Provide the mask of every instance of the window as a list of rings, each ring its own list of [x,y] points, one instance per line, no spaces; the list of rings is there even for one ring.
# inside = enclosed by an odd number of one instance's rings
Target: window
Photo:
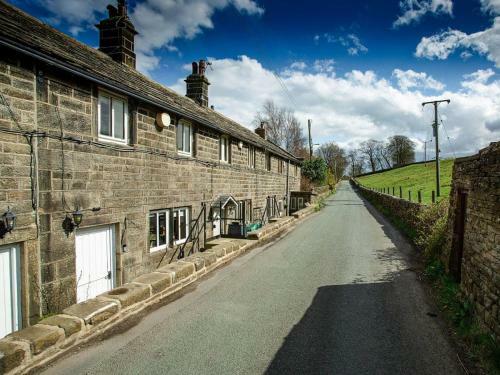
[[[178,208],[173,210],[173,236],[175,244],[179,244],[184,243],[187,239],[189,232],[189,209],[186,207],[182,208]]]
[[[298,169],[297,165],[294,165],[294,176],[297,176],[298,174]]]
[[[186,155],[192,155],[192,125],[184,121],[179,121],[177,127],[176,137],[177,141],[177,147],[178,153]]]
[[[297,199],[298,207],[296,208],[301,209],[304,207],[304,201],[303,197],[298,197]]]
[[[271,171],[271,155],[267,152],[266,151],[265,157],[266,169],[267,171]]]
[[[98,126],[99,138],[122,143],[127,143],[128,123],[128,110],[126,101],[108,94],[100,93],[98,100]]]
[[[221,136],[219,142],[220,147],[219,148],[219,153],[220,161],[222,162],[229,163],[230,159],[230,141],[228,137],[226,136]]]
[[[251,168],[255,168],[255,154],[256,156],[255,148],[254,146],[248,145],[248,166]]]
[[[149,234],[150,252],[158,251],[166,248],[168,243],[168,210],[150,211],[149,218]]]
[[[290,200],[290,209],[292,210],[296,210],[296,197],[291,197]]]
[[[282,174],[284,169],[284,161],[280,159],[278,161],[278,173]]]

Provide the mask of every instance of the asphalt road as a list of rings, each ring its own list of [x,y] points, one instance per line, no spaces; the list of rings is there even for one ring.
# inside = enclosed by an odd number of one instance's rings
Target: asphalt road
[[[307,219],[281,240],[265,248],[255,250],[238,259],[197,285],[196,289],[176,301],[153,312],[131,329],[64,359],[45,371],[49,374],[295,374],[461,374],[457,356],[447,340],[441,321],[427,314],[435,312],[411,266],[412,249],[400,234],[356,195],[348,183],[344,183],[322,211]]]

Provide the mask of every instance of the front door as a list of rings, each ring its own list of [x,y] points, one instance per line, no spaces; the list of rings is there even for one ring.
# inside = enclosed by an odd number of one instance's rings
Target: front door
[[[16,245],[0,246],[0,339],[13,331],[20,329],[20,276],[19,247]]]
[[[114,226],[104,226],[77,230],[75,242],[76,244],[76,266],[77,288],[77,303],[82,302],[110,290],[114,287],[114,275],[115,271],[114,256],[115,241]]]

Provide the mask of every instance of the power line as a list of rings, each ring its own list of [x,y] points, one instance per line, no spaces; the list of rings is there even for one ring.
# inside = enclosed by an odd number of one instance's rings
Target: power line
[[[444,130],[449,144],[451,149],[454,156],[455,159],[456,157],[456,155],[455,150],[452,144],[443,120],[442,119],[441,115],[439,115],[439,118]]]

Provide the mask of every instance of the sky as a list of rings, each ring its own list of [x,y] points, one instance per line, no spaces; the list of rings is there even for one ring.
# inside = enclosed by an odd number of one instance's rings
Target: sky
[[[500,138],[500,0],[289,0],[285,2],[273,0],[129,0],[128,4],[130,16],[139,34],[136,38],[137,67],[142,73],[184,95],[184,78],[189,74],[191,61],[207,58],[212,64],[206,73],[210,81],[209,100],[216,110],[250,128],[255,128],[255,115],[265,101],[270,99],[293,110],[306,131],[307,119],[312,119],[313,143],[337,142],[344,148],[353,148],[368,138],[384,140],[395,134],[408,135],[417,145],[417,158],[422,158],[423,142],[432,138],[433,108],[420,105],[424,101],[450,98],[451,104],[440,104],[440,140],[442,156],[449,157],[471,154]],[[98,34],[95,24],[106,15],[106,5],[116,0],[9,0],[12,4],[86,44],[97,48]]]

